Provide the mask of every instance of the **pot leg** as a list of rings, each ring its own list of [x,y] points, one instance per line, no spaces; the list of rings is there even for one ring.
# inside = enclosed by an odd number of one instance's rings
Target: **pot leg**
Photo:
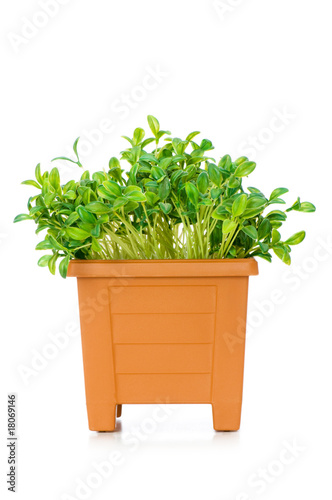
[[[247,305],[248,277],[221,278],[218,288],[213,359],[213,375],[211,397],[213,415],[214,429],[218,431],[236,431],[240,428],[245,348],[245,332]]]
[[[240,426],[241,414],[241,404],[231,404],[216,403],[212,404],[213,420],[213,426],[216,431],[235,431],[239,430]]]
[[[121,417],[122,413],[122,403],[121,405],[117,405],[117,412],[116,416],[119,417]]]
[[[83,357],[85,385],[89,427],[93,431],[114,431],[116,415],[116,397],[115,374],[111,319],[108,291],[110,284],[108,279],[78,278],[78,286]]]
[[[114,431],[116,423],[116,405],[114,404],[105,403],[91,404],[91,402],[88,406],[88,413],[89,429],[93,431],[105,432]]]

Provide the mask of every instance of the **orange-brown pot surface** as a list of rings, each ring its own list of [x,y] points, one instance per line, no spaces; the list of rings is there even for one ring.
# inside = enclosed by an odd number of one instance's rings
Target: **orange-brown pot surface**
[[[240,425],[241,412],[248,285],[248,276],[258,274],[257,262],[253,259],[221,260],[146,260],[107,261],[75,260],[70,262],[68,276],[77,276],[87,407],[90,430],[111,431],[115,428],[116,416],[120,416],[122,404],[145,403],[203,403],[212,404],[214,428],[218,430],[237,430]]]

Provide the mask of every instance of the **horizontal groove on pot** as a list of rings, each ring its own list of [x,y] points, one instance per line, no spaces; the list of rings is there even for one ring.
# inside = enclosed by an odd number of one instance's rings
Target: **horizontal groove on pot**
[[[120,374],[116,375],[117,387],[117,399],[119,404],[125,402],[128,404],[141,402],[148,403],[156,403],[160,402],[175,403],[211,403],[211,398],[210,394],[211,378],[210,374],[159,374]]]
[[[179,374],[190,373],[211,373],[212,369],[212,344],[153,344],[145,345],[136,344],[132,345],[115,345],[115,370],[117,374],[125,373],[130,374],[154,373],[171,374],[175,373]]]
[[[115,344],[120,343],[201,343],[209,343],[213,342],[213,335],[215,319],[215,313],[204,314],[196,313],[185,314],[181,313],[173,314],[149,314],[111,314],[112,323],[113,341]]]
[[[129,343],[114,342],[114,345],[130,345],[134,346],[139,345],[162,345],[167,344],[186,345],[190,344],[195,345],[213,345],[213,342],[178,342],[174,341],[176,342],[127,342]]]
[[[130,314],[149,313],[179,313],[183,314],[188,313],[214,313],[216,300],[216,286],[184,285],[164,285],[154,286],[137,285],[123,287],[113,286],[109,288],[112,315],[118,313],[126,314],[129,318],[128,310],[130,306]]]

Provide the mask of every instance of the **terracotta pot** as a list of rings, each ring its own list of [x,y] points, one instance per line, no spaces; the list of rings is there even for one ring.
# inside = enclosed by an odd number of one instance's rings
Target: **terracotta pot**
[[[115,429],[116,416],[120,416],[122,404],[173,403],[204,403],[212,405],[214,428],[222,431],[239,429],[241,413],[248,284],[248,276],[258,274],[257,262],[253,259],[223,260],[191,260],[107,261],[75,260],[70,263],[68,276],[77,276],[86,393],[89,429],[99,431],[111,431]]]

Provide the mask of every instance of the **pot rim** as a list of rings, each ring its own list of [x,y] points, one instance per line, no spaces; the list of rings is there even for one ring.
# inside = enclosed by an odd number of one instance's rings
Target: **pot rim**
[[[159,260],[155,259],[145,260],[83,260],[75,259],[70,261],[67,276],[81,278],[106,278],[110,277],[115,278],[128,277],[167,277],[232,277],[241,276],[258,275],[258,266],[257,261],[253,258],[246,258],[244,259],[169,259]]]

